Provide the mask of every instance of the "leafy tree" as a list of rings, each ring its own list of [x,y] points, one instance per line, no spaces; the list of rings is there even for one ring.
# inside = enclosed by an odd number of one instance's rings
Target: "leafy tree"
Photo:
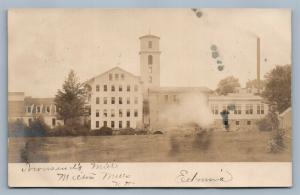
[[[266,83],[264,91],[262,92],[262,96],[267,100],[270,105],[272,105],[276,106],[278,112],[280,113],[287,109],[287,108],[291,106],[291,66],[289,65],[286,65],[282,66],[277,66],[265,75]]]
[[[58,90],[57,94],[55,98],[55,102],[57,106],[58,110],[57,111],[59,115],[60,118],[64,120],[64,124],[72,124],[77,123],[79,117],[84,115],[85,111],[85,106],[84,108],[86,97],[86,90],[83,85],[79,82],[79,78],[78,78],[73,70],[71,70],[68,75],[68,76],[64,82],[61,90]]]
[[[218,83],[218,88],[217,86],[216,92],[220,95],[227,95],[228,93],[232,93],[234,92],[236,87],[240,87],[240,84],[238,78],[232,77],[234,76],[231,76],[227,77],[223,79]]]
[[[256,79],[252,79],[254,80],[248,80],[246,83],[246,87],[249,88],[264,89],[265,85],[265,81],[264,80],[260,80],[260,86],[258,86],[258,80]]]

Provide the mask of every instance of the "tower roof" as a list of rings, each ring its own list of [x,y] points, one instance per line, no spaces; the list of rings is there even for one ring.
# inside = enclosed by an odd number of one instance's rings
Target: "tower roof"
[[[147,38],[155,38],[160,39],[160,37],[150,34],[145,35],[138,38],[140,39]]]

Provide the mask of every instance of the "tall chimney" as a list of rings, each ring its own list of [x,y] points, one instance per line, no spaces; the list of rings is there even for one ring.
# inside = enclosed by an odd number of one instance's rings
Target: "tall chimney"
[[[261,83],[260,78],[260,39],[261,38],[257,37],[257,82],[258,94],[260,94],[260,81]]]

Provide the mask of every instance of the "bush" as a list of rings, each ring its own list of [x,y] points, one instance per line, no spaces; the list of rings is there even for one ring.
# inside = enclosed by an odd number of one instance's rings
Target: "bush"
[[[9,136],[12,137],[25,136],[25,131],[28,127],[27,126],[24,122],[23,120],[19,119],[15,120],[17,121],[9,121],[8,124]]]
[[[266,116],[262,119],[257,122],[258,129],[261,131],[271,131],[277,129],[278,129],[279,125],[279,121],[278,118],[277,113],[270,111],[272,112],[269,112],[267,116]]]
[[[100,129],[92,130],[90,131],[90,135],[95,136],[108,136],[113,134],[113,130],[111,128],[107,127],[101,127]]]
[[[9,136],[22,137],[29,137],[42,136],[46,136],[48,133],[50,129],[50,127],[45,123],[43,118],[41,117],[37,117],[39,118],[34,118],[32,122],[31,122],[28,127],[23,121],[24,120],[18,120],[9,123]]]
[[[163,132],[161,131],[157,131],[153,132],[153,134],[163,134]]]
[[[120,129],[119,131],[119,135],[135,135],[136,132],[135,131],[133,128],[127,128],[123,129]]]

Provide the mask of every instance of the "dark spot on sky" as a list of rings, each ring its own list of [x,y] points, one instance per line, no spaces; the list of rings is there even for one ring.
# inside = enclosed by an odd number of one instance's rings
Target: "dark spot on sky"
[[[267,58],[265,58],[264,61],[267,62]]]
[[[216,51],[217,50],[217,46],[213,44],[214,45],[210,45],[212,46],[210,47],[212,51]]]
[[[201,15],[203,15],[201,11],[197,11],[196,14],[196,16],[199,18],[203,16]]]
[[[223,71],[224,67],[223,65],[219,65],[218,68],[219,71]]]
[[[217,52],[212,52],[212,57],[215,59],[219,57],[219,53]]]

